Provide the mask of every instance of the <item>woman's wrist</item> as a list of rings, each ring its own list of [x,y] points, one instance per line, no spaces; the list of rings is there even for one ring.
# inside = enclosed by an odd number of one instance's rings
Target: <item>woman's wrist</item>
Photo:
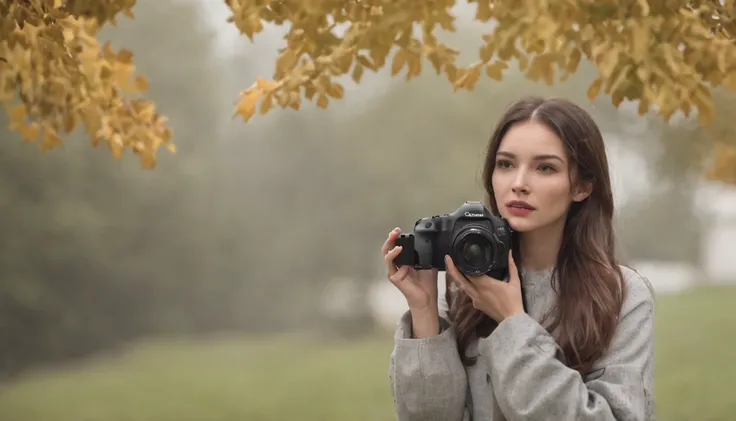
[[[440,325],[438,309],[429,306],[421,309],[410,309],[412,320],[413,337],[417,339],[426,338],[436,336],[440,333]]]

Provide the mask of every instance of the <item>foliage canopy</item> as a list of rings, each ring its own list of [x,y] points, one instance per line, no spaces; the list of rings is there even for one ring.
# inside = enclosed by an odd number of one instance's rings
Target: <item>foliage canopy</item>
[[[475,20],[488,23],[488,32],[483,34],[477,61],[464,66],[457,62],[458,50],[437,41],[437,29],[455,31],[454,0],[419,1],[413,0],[377,0],[339,1],[333,0],[275,1],[226,0],[233,13],[231,20],[250,40],[268,24],[290,24],[285,47],[280,50],[272,80],[259,79],[242,93],[236,112],[246,121],[259,111],[264,114],[275,105],[299,109],[303,97],[322,107],[328,106],[330,98],[341,99],[345,89],[336,79],[347,74],[358,84],[366,68],[375,71],[389,65],[392,75],[403,73],[408,80],[420,74],[426,61],[438,75],[445,77],[454,89],[472,89],[483,75],[500,81],[504,70],[515,60],[528,79],[552,84],[575,73],[582,58],[597,66],[598,74],[588,88],[589,99],[605,92],[617,108],[624,100],[637,101],[640,115],[650,111],[660,114],[667,120],[678,110],[686,116],[694,115],[702,126],[712,124],[716,112],[711,92],[715,87],[736,90],[736,45],[733,40],[736,29],[733,22],[734,0],[716,1],[608,0],[590,1],[570,0],[553,2],[546,0],[467,0],[476,6]],[[717,165],[708,172],[709,176],[736,184],[736,161],[733,157],[733,146],[720,145]]]
[[[39,141],[39,146],[43,151],[61,143],[60,137],[71,132],[82,125],[95,146],[102,140],[107,143],[115,157],[120,157],[127,147],[139,155],[142,166],[150,168],[155,166],[157,149],[163,145],[173,150],[171,131],[165,118],[156,111],[154,104],[142,98],[129,98],[125,96],[147,90],[147,81],[143,76],[135,74],[131,51],[123,49],[116,52],[109,43],[101,44],[95,36],[100,27],[108,23],[116,24],[115,18],[120,13],[132,18],[133,0],[0,0],[0,98],[8,112],[11,128],[18,131],[26,141]]]
[[[457,62],[458,51],[438,40],[437,30],[455,30],[454,0],[224,0],[233,14],[228,20],[251,40],[269,24],[290,25],[271,80],[261,78],[242,92],[234,113],[247,121],[258,112],[264,114],[274,107],[299,109],[304,98],[324,108],[344,95],[344,87],[337,79],[347,75],[359,84],[366,69],[376,71],[389,65],[392,75],[403,73],[408,80],[420,74],[427,62],[436,73],[447,79],[453,89],[472,89],[483,75],[501,81],[504,69],[514,60],[528,79],[552,84],[575,73],[581,60],[588,60],[598,68],[598,75],[590,84],[587,95],[592,99],[604,92],[617,107],[625,100],[638,102],[639,113],[655,112],[668,120],[678,111],[687,116],[694,115],[702,126],[710,126],[717,114],[712,94],[714,89],[736,90],[736,27],[733,20],[736,0],[601,0],[597,1],[499,0],[467,0],[476,6],[475,20],[489,23],[476,61],[465,66]],[[59,134],[71,131],[81,121],[94,142],[106,141],[117,157],[128,147],[139,155],[144,166],[154,166],[156,150],[163,145],[173,149],[167,122],[146,99],[127,99],[123,93],[144,91],[147,84],[142,76],[133,77],[132,53],[124,49],[114,53],[109,44],[100,45],[94,36],[99,26],[113,22],[118,12],[130,16],[136,0],[0,0],[0,55],[0,97],[7,105],[18,95],[21,103],[7,106],[14,126],[29,141],[41,136],[43,148],[59,143]],[[733,143],[720,145],[718,161],[709,176],[736,184],[736,154]]]

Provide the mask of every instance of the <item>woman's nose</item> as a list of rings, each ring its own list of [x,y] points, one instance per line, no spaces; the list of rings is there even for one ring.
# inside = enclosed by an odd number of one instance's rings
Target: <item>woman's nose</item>
[[[526,179],[525,171],[520,169],[517,173],[512,185],[512,191],[515,193],[529,193],[529,188],[528,183]]]

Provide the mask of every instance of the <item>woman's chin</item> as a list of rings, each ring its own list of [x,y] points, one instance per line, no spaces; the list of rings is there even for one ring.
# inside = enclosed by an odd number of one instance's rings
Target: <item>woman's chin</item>
[[[527,232],[534,230],[538,226],[531,221],[526,217],[520,217],[510,216],[506,219],[511,228],[516,232],[522,233]]]

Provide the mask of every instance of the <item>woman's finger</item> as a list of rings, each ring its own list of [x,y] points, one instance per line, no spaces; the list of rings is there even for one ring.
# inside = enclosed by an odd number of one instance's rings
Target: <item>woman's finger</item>
[[[451,278],[457,282],[459,287],[465,294],[475,300],[478,295],[476,287],[461,273],[457,269],[454,265],[453,261],[449,256],[445,256],[445,261],[447,274],[449,274]]]
[[[400,232],[400,228],[397,227],[390,231],[388,236],[381,249],[382,255],[383,256],[385,256],[390,250],[393,246],[393,244],[396,238]]]
[[[410,299],[410,297],[418,297],[425,293],[422,290],[413,280],[412,274],[414,269],[408,265],[403,265],[393,275],[389,276],[390,282],[403,294],[405,298]]]
[[[395,286],[399,287],[402,282],[406,279],[410,268],[409,266],[402,266],[391,275],[390,274],[389,279]]]
[[[387,265],[388,276],[391,276],[397,272],[397,268],[393,261],[400,253],[402,249],[402,246],[397,246],[392,249],[385,255],[384,259]],[[410,266],[404,266],[408,268]]]
[[[509,282],[512,283],[516,284],[520,284],[520,281],[517,267],[513,258],[512,253],[513,252],[509,251],[508,259],[509,277]]]

